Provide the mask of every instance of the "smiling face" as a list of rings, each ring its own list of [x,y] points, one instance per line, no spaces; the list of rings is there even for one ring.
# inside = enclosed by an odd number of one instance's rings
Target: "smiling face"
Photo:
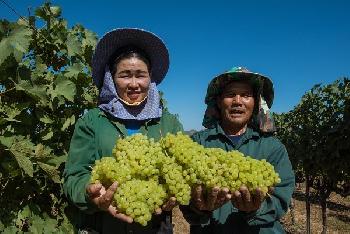
[[[255,101],[253,95],[253,89],[251,85],[246,82],[235,81],[228,84],[224,89],[221,95],[217,99],[217,105],[220,111],[221,121],[221,125],[225,132],[230,135],[239,135],[245,132],[247,125],[251,118],[253,114]]]
[[[116,66],[116,71],[113,77],[115,83],[118,96],[130,105],[142,102],[147,97],[150,84],[151,80],[149,71],[146,63],[140,59],[135,57],[129,57],[131,58],[126,58],[119,61]]]

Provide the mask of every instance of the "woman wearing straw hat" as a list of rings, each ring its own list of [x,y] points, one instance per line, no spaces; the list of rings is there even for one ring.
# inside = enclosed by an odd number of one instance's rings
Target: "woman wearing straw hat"
[[[196,133],[192,136],[193,140],[206,147],[217,147],[228,151],[236,150],[259,160],[264,159],[273,165],[282,180],[271,190],[269,196],[265,197],[263,192],[259,189],[251,194],[243,184],[238,191],[229,191],[225,188],[213,188],[208,194],[199,186],[195,189],[189,206],[182,207],[184,215],[191,225],[191,233],[205,234],[236,233],[285,233],[279,220],[287,211],[294,188],[294,175],[286,149],[282,143],[273,136],[274,125],[270,110],[274,95],[273,84],[269,78],[241,67],[236,67],[214,78],[209,84],[205,101],[207,108],[202,125],[208,129]]]
[[[109,188],[105,188],[100,184],[89,184],[91,168],[95,161],[106,155],[110,155],[117,139],[139,132],[156,139],[169,132],[174,133],[183,130],[182,126],[176,117],[163,108],[157,86],[162,81],[166,74],[169,66],[169,57],[167,49],[162,40],[152,33],[140,29],[126,28],[113,30],[102,37],[98,43],[93,56],[92,65],[92,74],[94,82],[100,91],[98,108],[90,110],[81,118],[77,121],[71,142],[69,154],[64,173],[64,191],[68,199],[80,209],[74,217],[76,227],[83,233],[160,233],[171,232],[172,228],[171,219],[171,210],[175,205],[175,199],[173,198],[163,206],[163,214],[155,215],[145,228],[133,222],[132,218],[121,213],[110,203],[117,188],[117,183],[112,184]]]

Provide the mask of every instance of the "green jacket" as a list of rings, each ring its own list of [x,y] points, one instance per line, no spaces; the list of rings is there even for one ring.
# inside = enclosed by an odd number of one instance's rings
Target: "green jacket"
[[[201,214],[195,213],[189,206],[181,207],[184,215],[191,225],[191,233],[213,233],[217,234],[222,233],[285,233],[279,221],[279,220],[287,211],[294,188],[295,180],[294,174],[286,149],[282,143],[273,136],[262,135],[251,129],[249,127],[235,146],[225,134],[219,124],[215,128],[207,129],[196,133],[192,136],[193,140],[206,147],[213,147],[225,149],[226,151],[237,150],[256,159],[265,159],[273,165],[279,174],[282,182],[276,186],[273,194],[264,201],[258,211],[253,213],[248,213],[240,211],[234,207],[232,202],[228,202],[221,207],[208,214]]]
[[[99,211],[94,205],[90,203],[85,190],[89,182],[91,169],[95,161],[103,157],[112,155],[112,151],[116,142],[119,138],[127,135],[127,131],[124,125],[116,120],[108,116],[98,108],[90,110],[81,118],[77,121],[74,133],[71,141],[69,153],[64,172],[64,191],[67,197],[78,209],[73,211],[72,220],[77,229],[92,229],[104,234],[109,233],[155,233],[159,230],[161,223],[166,218],[166,214],[154,216],[147,226],[143,227],[137,223],[129,224],[122,222],[105,212]],[[182,126],[179,121],[175,116],[164,110],[161,118],[148,121],[141,127],[140,132],[156,140],[158,140],[168,132],[173,133],[183,130]]]

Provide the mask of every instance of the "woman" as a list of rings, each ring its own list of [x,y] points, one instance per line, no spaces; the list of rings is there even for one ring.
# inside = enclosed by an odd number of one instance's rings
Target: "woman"
[[[64,173],[64,191],[69,200],[79,208],[74,223],[82,233],[164,233],[172,229],[171,220],[171,210],[175,205],[175,198],[171,198],[164,206],[162,214],[155,214],[149,224],[145,227],[133,222],[132,218],[118,212],[117,208],[111,205],[114,193],[117,189],[117,181],[107,189],[100,184],[89,184],[91,169],[95,161],[105,156],[111,156],[113,147],[119,138],[139,132],[157,140],[166,133],[175,133],[182,130],[182,126],[176,117],[163,109],[157,86],[163,79],[167,72],[169,64],[169,57],[167,49],[163,42],[155,35],[144,30],[127,28],[114,30],[106,34],[98,43],[93,56],[92,65],[92,73],[94,82],[100,91],[98,108],[90,110],[81,118],[77,121],[71,142],[69,154]]]

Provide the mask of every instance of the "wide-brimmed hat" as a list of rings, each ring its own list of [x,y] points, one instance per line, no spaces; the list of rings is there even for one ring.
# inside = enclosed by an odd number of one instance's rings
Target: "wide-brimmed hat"
[[[246,68],[242,67],[233,67],[233,68],[213,78],[211,82],[209,83],[205,100],[206,105],[207,104],[213,101],[217,102],[216,101],[217,96],[221,94],[223,90],[226,85],[233,81],[245,81],[250,83],[253,87],[254,91],[258,94],[262,95],[266,101],[269,108],[272,106],[274,97],[274,90],[272,81],[266,76],[256,73],[250,71]]]
[[[116,29],[105,34],[98,42],[92,58],[92,74],[94,82],[99,89],[102,87],[106,64],[108,63],[111,57],[118,50],[127,46],[134,46],[144,52],[150,60],[151,66],[152,81],[158,84],[164,79],[169,67],[169,53],[164,43],[159,37],[152,33],[142,29],[130,28],[123,28],[119,29]]]
[[[258,100],[259,105],[265,109],[267,108],[271,108],[273,103],[274,95],[274,90],[272,81],[266,76],[256,73],[252,72],[247,69],[243,67],[233,67],[233,68],[213,78],[209,84],[207,89],[207,93],[205,99],[205,103],[207,104],[207,108],[204,116],[203,123],[202,123],[204,127],[210,127],[221,118],[217,108],[216,101],[217,97],[222,93],[226,85],[234,81],[244,81],[249,83],[252,85],[255,95],[258,95],[257,98],[261,97],[264,100]],[[265,108],[264,105],[268,105]],[[260,103],[263,101],[265,103]]]

